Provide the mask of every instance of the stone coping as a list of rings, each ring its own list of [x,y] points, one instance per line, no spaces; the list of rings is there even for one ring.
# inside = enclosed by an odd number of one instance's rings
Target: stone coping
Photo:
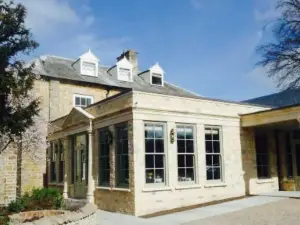
[[[51,225],[74,224],[83,224],[92,225],[96,224],[96,213],[97,207],[93,204],[89,203],[76,211],[51,210],[32,211],[19,213],[11,215],[10,218],[11,225],[23,224],[30,225]],[[26,220],[34,218],[38,218],[37,217],[42,219],[38,219],[31,222],[23,222]]]

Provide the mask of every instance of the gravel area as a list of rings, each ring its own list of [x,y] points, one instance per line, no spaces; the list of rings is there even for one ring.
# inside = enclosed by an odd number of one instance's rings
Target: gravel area
[[[258,206],[252,207],[238,211],[221,215],[184,223],[184,225],[238,225],[291,225],[295,225],[300,224],[300,199],[285,199],[279,201]]]

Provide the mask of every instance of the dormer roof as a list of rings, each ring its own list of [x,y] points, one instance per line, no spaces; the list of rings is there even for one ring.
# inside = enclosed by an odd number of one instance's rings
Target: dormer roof
[[[133,68],[133,66],[126,57],[124,57],[115,64],[119,67],[131,69]]]
[[[99,58],[94,55],[91,51],[90,48],[86,53],[82,54],[79,58],[86,61],[99,61]]]
[[[150,70],[149,68],[150,72],[155,73],[162,74],[166,73],[164,71],[158,63],[159,62],[155,63],[151,68],[150,66]]]

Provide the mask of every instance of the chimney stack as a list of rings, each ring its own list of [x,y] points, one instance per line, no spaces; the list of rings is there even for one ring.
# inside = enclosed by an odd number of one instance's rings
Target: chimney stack
[[[138,72],[139,71],[138,66],[137,54],[138,54],[137,52],[131,49],[124,51],[118,58],[117,56],[117,61],[119,61],[123,58],[126,57],[128,61],[132,64],[133,68],[133,73],[135,76]]]

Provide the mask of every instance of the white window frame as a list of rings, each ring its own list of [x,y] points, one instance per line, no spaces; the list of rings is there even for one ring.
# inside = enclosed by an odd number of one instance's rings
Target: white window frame
[[[151,85],[159,86],[163,86],[164,82],[163,75],[164,74],[152,72],[151,73],[150,81]],[[160,77],[161,79],[161,84],[154,84],[152,81],[153,77]]]
[[[216,125],[204,125],[204,134],[205,158],[205,175],[206,183],[210,184],[211,183],[224,183],[225,181],[225,177],[224,158],[223,141],[223,135],[222,126]],[[221,159],[220,166],[220,179],[208,180],[207,177],[207,171],[206,154],[207,156],[206,149],[206,145],[205,132],[206,128],[217,129],[219,130],[219,136],[220,152],[219,154]]]
[[[180,185],[184,185],[197,184],[198,182],[198,168],[197,164],[198,160],[197,142],[196,144],[197,138],[197,133],[196,126],[195,124],[181,123],[176,123],[176,130],[175,134],[176,138],[175,137],[176,143],[176,151],[177,155],[176,159],[177,159],[176,165],[177,163],[177,183]],[[191,127],[193,132],[193,140],[194,152],[192,153],[178,153],[178,147],[177,128],[182,126],[185,127]],[[194,180],[192,181],[180,181],[178,180],[179,176],[178,171],[179,167],[178,166],[178,155],[187,155],[185,154],[192,155],[193,155],[194,161],[193,169],[194,171]],[[190,140],[189,138],[188,140]]]
[[[98,77],[98,62],[95,61],[81,60],[80,67],[81,76],[82,75],[96,77]],[[84,72],[83,67],[83,65],[84,63],[93,64],[95,65],[95,74],[93,75],[89,74]]]
[[[144,183],[146,188],[150,188],[165,187],[169,185],[168,165],[168,138],[167,127],[167,123],[164,122],[144,121],[143,126],[144,138],[143,136],[144,144]],[[145,132],[145,126],[148,125],[159,125],[163,126],[164,138],[163,137],[164,149],[164,182],[160,183],[146,183],[146,159],[146,144],[145,139],[146,141]],[[154,167],[155,169],[155,164]]]
[[[73,97],[73,106],[76,107],[83,107],[81,106],[76,106],[76,97],[83,98],[87,98],[91,99],[91,104],[93,104],[94,103],[93,98],[93,96],[85,95],[78,94],[74,94]],[[85,105],[84,107],[86,107]]]
[[[121,67],[123,66],[118,66],[118,80],[123,81],[131,82],[132,80],[132,70],[131,68]],[[122,68],[123,70],[127,70],[129,71],[129,75],[128,79],[123,79],[125,78],[120,76],[120,75]]]

